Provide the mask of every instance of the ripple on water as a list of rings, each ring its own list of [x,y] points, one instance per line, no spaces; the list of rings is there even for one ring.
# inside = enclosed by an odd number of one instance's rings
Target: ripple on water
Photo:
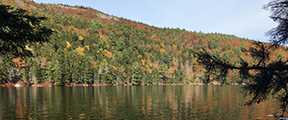
[[[117,87],[53,87],[48,89],[44,88],[25,88],[14,89],[0,88],[0,119],[14,119],[18,118],[31,119],[111,119],[245,119],[274,119],[273,113],[277,110],[276,106],[272,100],[259,104],[253,105],[249,107],[244,105],[247,100],[240,91],[240,86],[158,86],[124,87],[121,86]]]

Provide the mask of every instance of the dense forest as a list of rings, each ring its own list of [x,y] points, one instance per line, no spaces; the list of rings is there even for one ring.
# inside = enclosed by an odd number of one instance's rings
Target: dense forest
[[[49,18],[41,21],[40,25],[51,29],[54,32],[48,37],[47,41],[41,42],[31,42],[24,46],[26,50],[31,51],[32,56],[19,56],[12,54],[0,54],[0,84],[13,83],[23,81],[31,84],[48,82],[54,85],[77,84],[95,84],[93,85],[106,84],[150,85],[177,84],[218,84],[217,80],[221,73],[217,71],[208,77],[205,69],[197,62],[197,58],[195,52],[205,50],[214,55],[226,60],[231,64],[236,65],[244,61],[253,65],[258,59],[252,54],[244,51],[253,48],[253,40],[237,37],[234,35],[230,35],[218,33],[208,33],[192,31],[188,31],[178,28],[160,28],[118,17],[109,15],[93,9],[82,6],[72,6],[64,4],[39,4],[32,1],[23,0],[0,0],[1,4],[7,5],[16,8],[27,10],[27,14],[35,16]],[[220,84],[232,84],[253,83],[253,81],[248,79],[240,79],[239,74],[237,70],[228,71],[227,79]],[[286,59],[287,54],[286,47],[280,45],[280,49],[268,52],[271,56],[270,62]],[[268,46],[271,43],[263,43]]]

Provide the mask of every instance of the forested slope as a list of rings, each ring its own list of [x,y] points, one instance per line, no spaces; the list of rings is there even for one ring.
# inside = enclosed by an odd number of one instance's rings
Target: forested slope
[[[118,17],[109,15],[93,9],[80,6],[72,6],[60,4],[40,4],[24,0],[19,0],[15,1],[11,0],[2,0],[0,4],[10,5],[15,8],[20,7],[28,11],[30,15],[46,17],[49,18],[40,24],[51,29],[53,33],[46,42],[26,44],[26,49],[32,52],[32,57],[15,56],[7,54],[0,56],[0,75],[1,83],[16,82],[22,80],[31,83],[38,83],[49,82],[55,85],[64,85],[65,83],[90,84],[108,84],[131,83],[135,85],[144,84],[172,84],[179,83],[183,84],[200,83],[206,83],[204,78],[207,77],[202,66],[197,63],[197,60],[193,51],[200,51],[205,50],[228,61],[232,64],[238,64],[242,61],[247,61],[252,64],[257,60],[251,55],[242,51],[253,46],[253,40],[250,40],[230,35],[218,33],[208,33],[187,31],[183,29],[176,28],[160,28]],[[269,61],[277,61],[280,59],[286,58],[287,54],[286,48],[282,46],[282,49],[278,49],[270,52],[273,58]],[[249,82],[239,79],[237,71],[229,71],[228,77],[225,84]],[[217,77],[220,73],[215,72],[209,79],[217,81]]]

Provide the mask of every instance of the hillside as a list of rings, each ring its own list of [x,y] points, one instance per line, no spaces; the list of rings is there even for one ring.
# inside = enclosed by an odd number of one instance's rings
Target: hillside
[[[10,65],[8,55],[1,55],[0,59],[0,69],[1,83],[14,82],[22,80],[29,83],[39,83],[48,82],[57,85],[61,85],[73,83],[80,84],[135,84],[133,85],[152,84],[156,85],[163,84],[174,84],[178,83],[185,84],[206,83],[202,80],[206,77],[205,71],[202,66],[198,64],[193,51],[205,50],[228,61],[232,64],[238,64],[242,61],[247,61],[252,64],[256,62],[252,55],[242,52],[243,49],[248,49],[253,46],[253,40],[236,37],[237,36],[218,33],[207,33],[187,31],[183,29],[165,28],[160,28],[106,14],[94,9],[81,6],[72,6],[61,4],[40,4],[24,0],[2,0],[1,4],[9,5],[16,8],[19,7],[28,11],[30,15],[46,17],[49,18],[41,22],[41,25],[46,26],[54,32],[45,43],[31,43],[26,45],[26,49],[33,53],[33,57],[25,57],[13,56],[14,65]],[[284,46],[271,52],[271,61],[276,61],[280,59],[287,59],[287,52]],[[243,80],[239,79],[237,71],[229,71],[229,79],[224,83],[228,84],[248,82],[248,80]],[[209,79],[217,81],[217,77],[220,73],[215,73]]]

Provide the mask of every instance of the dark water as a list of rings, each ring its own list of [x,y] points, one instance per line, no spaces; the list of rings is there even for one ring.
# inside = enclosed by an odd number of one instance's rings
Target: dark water
[[[96,87],[69,87],[23,88],[10,88],[0,87],[0,119],[53,119],[57,120],[68,119],[147,119],[240,119],[244,120],[251,119],[274,119],[268,116],[272,114],[277,110],[275,103],[271,100],[265,102],[261,104],[254,105],[250,107],[244,106],[246,100],[241,92],[241,86],[126,86],[106,87],[102,86]]]

